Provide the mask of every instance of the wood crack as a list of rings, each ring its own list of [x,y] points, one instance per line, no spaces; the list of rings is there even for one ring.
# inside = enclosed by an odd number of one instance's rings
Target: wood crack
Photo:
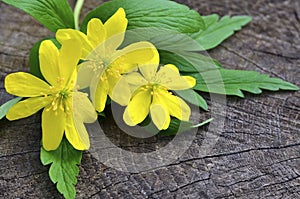
[[[18,156],[32,153],[38,153],[41,151],[37,150],[33,150],[35,151],[27,151],[10,154],[2,155],[1,154],[0,159],[2,159],[11,157]]]
[[[265,69],[250,59],[242,55],[234,50],[229,48],[224,45],[220,44],[222,45],[219,45],[228,51],[247,61],[247,62],[251,63],[261,70],[269,74],[273,74],[275,76],[279,76],[271,71],[269,71]]]
[[[268,51],[264,50],[256,49],[252,49],[250,50],[254,51],[270,55],[280,57],[287,59],[290,59],[299,60],[300,58],[299,56],[289,56],[281,54]]]

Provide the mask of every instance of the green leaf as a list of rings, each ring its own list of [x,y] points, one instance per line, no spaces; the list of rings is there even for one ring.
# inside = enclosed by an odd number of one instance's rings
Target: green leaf
[[[267,75],[254,71],[235,70],[219,69],[221,70],[209,71],[202,73],[195,73],[190,75],[196,78],[197,82],[196,86],[193,88],[196,90],[207,92],[222,94],[231,95],[235,95],[241,97],[245,97],[242,91],[246,91],[255,94],[259,94],[263,91],[261,89],[273,91],[278,91],[279,89],[286,90],[293,90],[295,91],[300,89],[297,86],[290,83],[282,80],[278,78],[272,78]]]
[[[186,34],[173,30],[162,28],[153,27],[149,27],[147,28],[141,28],[129,30],[127,30],[126,35],[126,36],[121,47],[123,48],[124,47],[136,42],[144,41],[148,41],[155,45],[156,48],[162,50],[174,52],[181,51],[199,51],[203,50],[197,41],[196,41]]]
[[[219,68],[220,68],[221,65],[215,60],[211,58],[198,53],[190,52],[185,52],[181,51],[176,53],[162,50],[159,51],[160,55],[160,62],[163,64],[172,64],[176,65],[179,70],[179,71],[184,72],[193,72],[191,73],[203,72],[211,70],[215,70]]]
[[[80,164],[82,156],[82,151],[79,151],[73,148],[73,146],[64,138],[61,143],[57,150],[51,151],[46,151],[41,147],[40,159],[43,165],[51,164],[49,171],[49,175],[52,182],[57,184],[57,188],[60,193],[67,199],[71,198],[75,198],[76,192],[75,186],[77,182],[77,178],[76,178],[79,173],[79,169],[77,165]]]
[[[22,99],[21,97],[17,97],[13,99],[12,99],[0,106],[0,120],[5,117],[5,116],[10,108]]]
[[[191,130],[193,128],[193,124],[190,122],[178,120],[177,118],[172,118],[169,126],[168,129],[160,131],[158,134],[158,135],[163,136],[173,136],[177,134],[185,132]]]
[[[40,70],[39,59],[39,48],[41,43],[46,40],[50,40],[59,48],[60,48],[60,44],[58,42],[55,38],[49,37],[50,38],[45,38],[35,44],[32,48],[30,52],[30,73],[39,78],[43,80],[44,80],[44,78]]]
[[[149,27],[156,27],[175,30],[182,33],[192,33],[197,32],[201,29],[205,29],[205,24],[198,12],[191,10],[186,6],[167,0],[113,0],[103,4],[92,11],[86,16],[83,22],[81,29],[84,32],[86,32],[87,26],[88,21],[93,18],[100,18],[104,22],[108,20],[120,7],[124,8],[127,18],[129,22],[128,29],[142,28]]]
[[[202,49],[200,45],[194,40],[186,34],[179,33],[172,30],[163,29],[155,28],[144,28],[140,29],[131,30],[126,32],[126,36],[121,48],[122,48],[136,42],[144,41],[148,41],[152,43],[159,51],[160,55],[160,62],[163,64],[169,64],[171,63],[177,66],[181,72],[201,72],[209,70],[214,70],[220,67],[219,63],[211,58],[194,51],[201,51]]]
[[[44,80],[44,78],[41,72],[39,64],[39,48],[42,41],[47,40],[45,39],[42,40],[38,42],[31,48],[30,55],[30,73],[39,78],[43,80]]]
[[[182,98],[188,102],[199,107],[200,107],[205,110],[208,110],[208,106],[205,99],[196,92],[195,91],[191,89],[186,89],[188,90],[178,90],[174,92],[179,95]]]
[[[204,30],[200,30],[199,32],[191,34],[191,37],[197,41],[202,47],[204,50],[208,50],[213,48],[217,46],[230,36],[234,34],[234,31],[240,30],[243,26],[249,23],[252,19],[251,17],[247,16],[237,16],[233,17],[225,16],[219,21],[219,16],[215,14],[207,16],[204,16],[203,19],[205,22],[207,28]]]
[[[199,124],[195,125],[192,123],[188,121],[182,121],[176,118],[172,117],[168,129],[159,131],[151,119],[152,118],[148,115],[143,122],[140,123],[139,126],[143,127],[146,131],[151,133],[156,132],[158,132],[157,135],[162,136],[173,136],[180,133],[183,133],[190,130],[194,128],[197,128],[202,126],[205,125],[213,120],[212,118],[205,121]]]
[[[182,133],[186,131],[190,130],[193,128],[193,124],[190,122],[186,121],[182,121],[176,118],[172,117],[168,129],[159,131],[151,119],[152,118],[148,115],[143,122],[142,122],[138,125],[142,127],[148,132],[151,133],[158,132],[157,135],[166,136],[172,136],[177,134],[178,133]]]
[[[3,0],[3,2],[18,8],[22,10],[33,17],[34,18],[41,23],[52,32],[56,32],[58,30],[56,29],[67,28],[74,28],[74,19],[72,10],[67,0]]]
[[[164,130],[159,132],[158,135],[163,136],[173,136],[177,134],[183,133],[190,130],[194,128],[197,128],[205,125],[213,121],[213,118],[208,119],[203,122],[196,125],[194,125],[190,122],[185,121],[181,121],[176,118],[172,118],[169,126],[168,129]]]

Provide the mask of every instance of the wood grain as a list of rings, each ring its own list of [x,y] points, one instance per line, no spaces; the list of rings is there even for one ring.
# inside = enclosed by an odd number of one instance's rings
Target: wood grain
[[[188,151],[174,163],[148,171],[136,173],[126,173],[108,167],[96,160],[90,152],[84,152],[77,187],[77,198],[263,198],[300,198],[300,121],[299,117],[300,103],[300,92],[266,92],[258,96],[247,94],[245,100],[234,97],[227,98],[227,112],[220,112],[225,118],[225,126],[219,129],[221,135],[217,143],[211,152],[203,156],[199,150],[203,137],[204,128],[199,129],[196,138]],[[300,2],[292,0],[277,1],[273,0],[252,1],[230,0],[217,1],[189,0],[183,2],[204,15],[215,13],[222,15],[249,15],[253,17],[253,22],[215,49],[208,52],[212,57],[220,61],[226,68],[256,70],[291,82],[300,86]],[[48,168],[41,165],[39,158],[39,147],[41,136],[40,113],[28,118],[12,122],[5,120],[0,121],[0,198],[62,198],[50,180],[47,173]],[[19,10],[0,2],[0,13],[0,104],[11,98],[3,89],[3,80],[6,75],[15,71],[29,71],[29,52],[34,43],[46,36],[53,35],[29,16]],[[153,150],[169,142],[170,138],[153,138],[145,140],[135,139],[121,132],[110,119],[104,126],[104,130],[110,139],[117,145],[129,151],[138,151]],[[84,13],[98,5],[99,1],[89,0],[83,9]]]

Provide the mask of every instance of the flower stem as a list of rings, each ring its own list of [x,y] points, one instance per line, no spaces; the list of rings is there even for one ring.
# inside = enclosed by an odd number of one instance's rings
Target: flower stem
[[[213,122],[213,118],[211,118],[199,124],[192,126],[192,128],[197,128],[211,122],[212,120]]]
[[[84,0],[77,0],[76,3],[74,10],[74,15],[75,29],[79,30],[79,20],[81,9],[84,3]]]

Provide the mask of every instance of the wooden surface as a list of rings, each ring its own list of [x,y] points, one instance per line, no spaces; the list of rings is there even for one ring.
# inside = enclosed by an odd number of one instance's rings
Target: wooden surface
[[[226,118],[224,127],[220,127],[221,136],[212,151],[204,157],[200,156],[199,147],[201,143],[202,132],[205,128],[200,129],[190,149],[175,163],[149,171],[132,174],[115,170],[104,165],[96,159],[88,152],[84,152],[77,187],[77,198],[262,198],[300,198],[300,92],[267,92],[258,96],[247,94],[247,99],[240,99],[232,96],[227,99],[227,113],[222,113]],[[256,70],[292,82],[300,87],[300,2],[295,0],[269,0],[253,1],[231,0],[222,1],[216,0],[188,0],[183,2],[204,15],[215,13],[222,15],[249,15],[253,17],[253,22],[217,48],[209,52],[212,57],[217,59],[227,68]],[[41,165],[39,158],[39,147],[41,136],[40,113],[28,118],[13,122],[5,120],[0,121],[0,198],[61,198],[55,187],[50,181],[47,173],[49,169]],[[52,34],[29,16],[18,10],[0,2],[1,13],[0,18],[0,105],[12,97],[3,90],[3,78],[9,73],[16,71],[29,71],[29,52],[34,43],[44,37]],[[105,129],[111,140],[118,145],[129,150],[137,151],[157,148],[169,140],[154,138],[150,141],[142,141],[130,138],[116,129],[113,124],[106,124]],[[93,8],[98,4],[96,0],[88,0],[84,9],[84,13]]]

